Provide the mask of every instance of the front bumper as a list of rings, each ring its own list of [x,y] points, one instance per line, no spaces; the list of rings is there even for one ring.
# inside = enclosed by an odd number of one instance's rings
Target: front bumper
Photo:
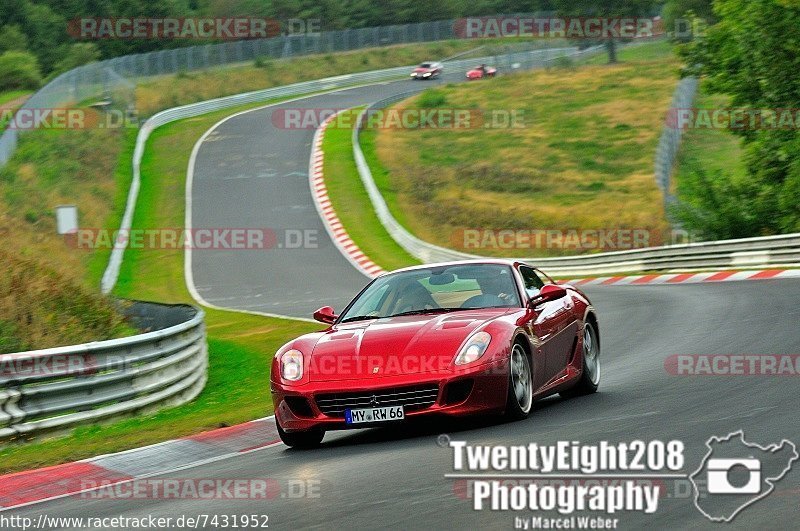
[[[353,426],[346,424],[344,417],[325,415],[317,403],[317,396],[338,393],[353,393],[362,392],[366,394],[409,386],[438,385],[438,393],[434,403],[421,409],[406,411],[406,419],[437,415],[460,416],[482,413],[501,413],[506,406],[508,378],[508,361],[505,359],[479,365],[473,368],[446,375],[427,375],[421,374],[388,377],[367,381],[349,381],[315,382],[299,386],[288,386],[272,381],[271,386],[276,418],[282,429],[288,432],[314,429],[335,430],[365,428],[373,425],[360,424]]]

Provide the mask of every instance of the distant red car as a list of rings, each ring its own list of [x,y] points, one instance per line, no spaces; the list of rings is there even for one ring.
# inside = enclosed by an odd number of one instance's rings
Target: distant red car
[[[423,62],[412,71],[411,78],[417,80],[425,80],[437,78],[443,73],[443,65],[438,62]]]
[[[472,80],[477,79],[481,79],[485,77],[494,77],[497,72],[496,68],[484,65],[480,65],[470,70],[466,74],[466,78]]]
[[[488,260],[417,266],[376,277],[337,317],[329,306],[314,312],[314,318],[329,325],[326,330],[301,336],[278,349],[272,364],[271,385],[279,437],[289,446],[311,448],[322,442],[325,431],[377,426],[429,415],[503,414],[518,419],[529,415],[534,399],[557,393],[568,395],[593,393],[598,388],[600,376],[600,340],[596,312],[587,297],[575,287],[558,285],[539,270],[522,263],[503,260]]]

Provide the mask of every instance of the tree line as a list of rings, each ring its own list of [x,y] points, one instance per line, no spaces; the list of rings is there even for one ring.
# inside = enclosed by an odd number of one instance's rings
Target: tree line
[[[739,110],[740,119],[732,121],[729,129],[742,140],[746,173],[743,178],[724,171],[711,173],[698,165],[679,189],[679,202],[675,210],[679,220],[689,229],[708,239],[721,239],[800,232],[800,75],[800,2],[796,0],[714,0],[712,6],[713,24],[682,47],[681,52],[687,64],[685,74],[702,77],[704,91],[730,96],[730,109]]]
[[[260,17],[283,21],[294,19],[321,21],[321,30],[370,27],[451,19],[463,17],[523,13],[549,13],[567,16],[639,16],[658,13],[665,0],[438,0],[434,2],[421,2],[417,0],[55,0],[4,0],[0,5],[0,54],[11,54],[0,58],[0,89],[33,88],[60,73],[90,62],[135,53],[141,53],[196,44],[198,40],[164,39],[103,39],[84,41],[76,39],[69,30],[70,22],[87,18],[179,18]]]

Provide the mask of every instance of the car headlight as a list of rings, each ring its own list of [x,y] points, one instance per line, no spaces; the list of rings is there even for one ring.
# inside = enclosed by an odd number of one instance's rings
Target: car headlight
[[[281,375],[283,379],[290,381],[297,381],[301,379],[303,375],[303,355],[300,351],[292,349],[286,352],[281,356],[280,365]]]
[[[427,72],[423,74],[423,77],[427,77],[431,76],[431,73],[429,72]]]
[[[489,333],[482,331],[472,335],[455,358],[455,365],[465,365],[474,362],[483,356],[487,349],[491,340],[491,336]]]

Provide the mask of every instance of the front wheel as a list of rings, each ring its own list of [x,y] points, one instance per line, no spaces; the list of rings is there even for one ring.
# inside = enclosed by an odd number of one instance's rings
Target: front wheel
[[[598,335],[594,326],[591,322],[587,322],[584,327],[583,340],[583,370],[580,378],[577,384],[572,388],[559,394],[567,398],[589,394],[596,392],[599,386],[601,369],[600,362],[600,345]]]
[[[314,429],[306,431],[290,432],[285,432],[276,419],[276,425],[281,441],[286,445],[293,448],[304,449],[310,449],[318,447],[324,437],[324,431],[319,429]]]
[[[506,414],[509,418],[517,420],[523,419],[527,417],[532,409],[533,397],[533,381],[530,361],[527,354],[524,349],[519,343],[514,343],[510,359],[509,381]]]

